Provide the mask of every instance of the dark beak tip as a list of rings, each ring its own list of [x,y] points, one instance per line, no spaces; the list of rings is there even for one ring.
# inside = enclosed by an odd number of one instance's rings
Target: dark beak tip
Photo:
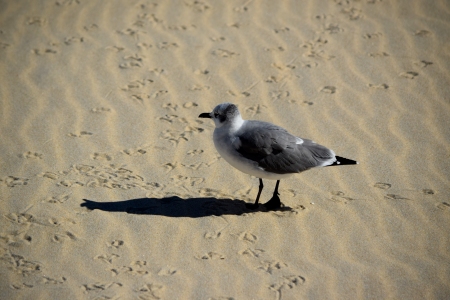
[[[210,113],[202,113],[197,117],[202,118],[211,118]]]

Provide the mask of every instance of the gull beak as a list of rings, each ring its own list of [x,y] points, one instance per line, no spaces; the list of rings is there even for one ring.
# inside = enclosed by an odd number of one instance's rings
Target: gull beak
[[[211,117],[210,113],[203,113],[198,116],[200,118],[211,118]]]

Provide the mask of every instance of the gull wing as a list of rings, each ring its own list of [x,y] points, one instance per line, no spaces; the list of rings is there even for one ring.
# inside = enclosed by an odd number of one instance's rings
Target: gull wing
[[[236,133],[236,139],[233,143],[235,150],[241,155],[247,159],[257,162],[260,168],[266,171],[278,174],[296,173],[304,171],[314,167],[327,165],[333,163],[335,159],[335,155],[333,151],[310,140],[298,138],[292,135],[282,128],[267,122],[253,121],[246,121]]]

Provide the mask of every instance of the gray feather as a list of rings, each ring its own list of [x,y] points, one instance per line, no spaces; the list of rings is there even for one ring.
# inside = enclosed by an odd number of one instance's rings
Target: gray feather
[[[304,139],[302,144],[297,144],[298,138],[292,135],[282,128],[267,122],[253,121],[248,121],[235,133],[240,142],[236,150],[244,157],[250,160],[257,162],[259,167],[263,168],[266,171],[279,174],[296,173],[304,171],[314,167],[320,166],[326,161],[334,158],[334,153],[326,147],[317,144],[310,140]]]

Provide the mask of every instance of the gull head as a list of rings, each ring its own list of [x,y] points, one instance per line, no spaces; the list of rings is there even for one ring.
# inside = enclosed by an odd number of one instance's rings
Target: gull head
[[[211,118],[214,122],[217,129],[223,126],[228,126],[237,129],[242,125],[243,121],[237,106],[231,103],[221,103],[214,108],[212,112],[208,113],[203,113],[199,115],[199,118]]]

